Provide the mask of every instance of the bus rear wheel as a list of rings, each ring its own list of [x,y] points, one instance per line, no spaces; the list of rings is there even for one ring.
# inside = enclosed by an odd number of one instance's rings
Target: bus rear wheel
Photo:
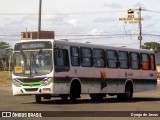
[[[133,90],[131,86],[129,85],[130,86],[126,86],[125,90],[125,94],[124,95],[126,99],[131,99],[133,96]]]
[[[36,104],[37,103],[41,103],[41,95],[35,95]]]
[[[131,85],[127,85],[125,88],[125,93],[123,94],[117,94],[117,98],[121,100],[128,100],[132,98],[133,96],[133,87]]]

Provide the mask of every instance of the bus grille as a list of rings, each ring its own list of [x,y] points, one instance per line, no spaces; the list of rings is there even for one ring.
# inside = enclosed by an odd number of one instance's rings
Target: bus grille
[[[38,91],[38,88],[25,88],[25,91],[29,92],[30,91]]]

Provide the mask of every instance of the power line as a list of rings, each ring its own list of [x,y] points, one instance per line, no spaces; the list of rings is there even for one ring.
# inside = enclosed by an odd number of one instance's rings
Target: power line
[[[98,35],[86,34],[58,34],[55,36],[91,36],[95,37],[100,36],[122,36],[127,34],[102,34]],[[133,34],[136,35],[138,34]]]
[[[124,12],[127,10],[111,10],[109,11],[98,11],[84,12],[76,12],[62,13],[58,12],[48,13],[42,13],[42,15],[73,15],[76,14],[74,15],[79,14],[87,14],[85,15],[90,14],[101,14],[105,13],[103,14],[108,13],[115,13]],[[19,16],[24,15],[37,15],[38,17],[38,13],[0,13],[0,15],[21,15]],[[152,10],[142,9],[142,11],[151,12],[156,13],[160,13],[160,11]]]
[[[87,34],[83,34],[71,33],[67,33],[65,34],[56,34],[56,36],[78,36],[76,37],[81,36],[87,36],[94,37],[103,36],[101,37],[106,36],[106,37],[109,36],[107,37],[116,36],[122,36],[126,37],[126,34],[103,34],[97,35]],[[13,37],[20,36],[20,34],[0,34],[1,37]],[[142,35],[148,36],[151,36],[160,37],[160,34],[148,34],[146,33]],[[135,36],[139,35],[137,34],[131,34],[129,35]]]
[[[111,11],[100,11],[86,12],[77,12],[63,13],[58,13],[60,12],[54,13],[42,13],[42,15],[67,15],[80,14],[97,14],[110,13],[123,12],[127,10],[113,10]],[[38,13],[0,13],[0,15],[38,15]]]
[[[142,9],[143,11],[155,13],[160,13],[160,11],[152,10]]]
[[[1,36],[20,36],[18,35],[0,35]]]
[[[156,34],[145,34],[143,35],[151,36],[160,37],[160,35]]]
[[[85,37],[82,38],[77,37],[79,38],[70,38],[68,39],[72,41],[81,40],[90,40],[103,39],[110,40],[108,38],[126,38],[125,33],[124,36],[108,36],[94,37],[95,36],[89,37],[88,37],[83,38]],[[145,34],[148,36],[154,36],[158,37],[156,36],[160,37],[160,35],[156,35],[152,34],[154,35],[150,34]],[[129,45],[138,44],[140,43],[131,43],[125,44],[123,43],[123,45]],[[110,44],[106,44],[109,45],[122,45],[122,44],[117,44],[114,43]],[[8,39],[3,38],[6,40]],[[129,37],[131,36],[126,36]],[[122,40],[123,40],[124,39],[122,39]]]
[[[138,44],[140,43],[132,43],[128,44],[122,44],[125,45],[129,45]],[[123,45],[121,44],[106,44],[109,45]]]

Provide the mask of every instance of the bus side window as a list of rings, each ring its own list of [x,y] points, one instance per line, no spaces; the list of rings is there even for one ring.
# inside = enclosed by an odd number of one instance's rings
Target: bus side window
[[[68,50],[66,49],[58,49],[60,48],[56,49],[58,48],[54,49],[54,59],[55,63],[54,61],[55,67],[55,72],[58,72],[69,71],[69,63]]]
[[[151,70],[155,70],[155,56],[151,54],[150,57],[150,68]]]
[[[89,48],[81,48],[81,63],[82,67],[92,67],[93,66],[92,61],[92,50]]]
[[[72,66],[80,66],[80,62],[79,53],[79,48],[77,47],[72,47],[70,48],[71,54],[71,62]]]
[[[118,68],[118,61],[116,60],[118,60],[117,56],[117,52],[112,50],[107,50],[106,52],[107,66],[109,68]]]
[[[142,70],[149,70],[149,58],[148,54],[141,54],[141,58]]]
[[[100,49],[93,49],[93,56],[94,60],[93,58],[94,67],[102,68],[106,67],[105,64],[105,54],[104,50]]]
[[[131,61],[130,66],[131,64],[131,69],[139,69],[140,68],[139,65],[139,54],[137,53],[130,53],[130,63]]]
[[[123,52],[119,51],[118,53],[119,57],[119,67],[122,69],[128,69],[129,68],[129,64],[128,53],[127,52]]]

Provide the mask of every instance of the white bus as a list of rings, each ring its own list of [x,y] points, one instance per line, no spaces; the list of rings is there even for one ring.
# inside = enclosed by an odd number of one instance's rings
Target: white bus
[[[13,58],[13,82],[12,86],[13,90],[13,95],[35,95],[36,102],[41,102],[42,98],[46,99],[50,99],[54,96],[58,96],[65,100],[70,96],[70,100],[74,101],[78,98],[80,98],[80,94],[89,94],[92,100],[98,100],[102,99],[108,95],[117,95],[117,98],[129,99],[133,97],[133,93],[138,92],[153,90],[157,89],[157,78],[155,66],[155,53],[151,50],[133,49],[92,44],[84,43],[70,42],[62,40],[55,40],[41,39],[39,40],[28,40],[17,42],[14,47]]]

